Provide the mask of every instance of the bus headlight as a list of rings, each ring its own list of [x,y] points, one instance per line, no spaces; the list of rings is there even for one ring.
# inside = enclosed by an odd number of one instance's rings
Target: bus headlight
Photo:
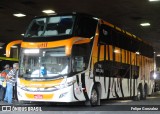
[[[154,80],[155,79],[157,78],[157,74],[155,72],[153,75]]]
[[[27,88],[23,85],[17,84],[17,88],[18,87],[23,90],[27,90]]]
[[[56,86],[57,88],[62,89],[73,85],[76,81],[74,80],[72,81],[59,84],[61,85]]]

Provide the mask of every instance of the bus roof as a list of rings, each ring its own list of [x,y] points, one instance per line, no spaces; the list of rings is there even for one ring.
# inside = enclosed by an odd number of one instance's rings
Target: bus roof
[[[135,35],[128,32],[110,23],[105,21],[102,19],[100,19],[106,23],[104,24],[106,24],[111,27],[118,31],[119,31],[129,36],[131,37],[129,38],[132,38],[144,43],[148,45],[153,46],[147,42],[148,41],[143,40]]]
[[[36,16],[35,18],[51,17],[54,16],[63,16],[72,15],[83,16],[92,18],[96,18],[100,20],[101,21],[106,22],[104,23],[111,27],[118,31],[119,31],[129,36],[131,37],[129,38],[132,38],[144,43],[148,45],[153,46],[146,41],[141,39],[143,38],[141,38],[137,37],[137,36],[126,31],[108,22],[102,19],[89,14],[77,12],[73,12],[71,13],[62,13],[49,15],[41,16]]]
[[[63,13],[55,14],[47,15],[43,16],[45,15],[41,16],[35,16],[35,18],[40,18],[47,17],[60,16],[74,15],[75,15],[79,16],[77,15],[81,16],[94,17],[96,16],[94,16],[89,14],[76,12],[71,12],[73,13]]]

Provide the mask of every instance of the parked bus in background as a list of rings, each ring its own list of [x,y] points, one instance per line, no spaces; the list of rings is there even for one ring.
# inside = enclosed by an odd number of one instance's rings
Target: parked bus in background
[[[7,56],[9,56],[11,46],[17,44],[21,44],[21,49],[19,61],[20,65],[19,76],[17,84],[17,93],[19,101],[32,101],[55,102],[68,102],[85,101],[93,106],[96,105],[100,105],[100,99],[120,98],[129,97],[138,99],[136,100],[146,99],[146,96],[151,94],[153,90],[154,81],[150,79],[150,72],[153,71],[153,50],[152,46],[136,36],[101,19],[86,14],[76,13],[72,13],[70,14],[66,14],[37,17],[33,19],[26,32],[23,40],[14,41],[8,44],[6,51]]]

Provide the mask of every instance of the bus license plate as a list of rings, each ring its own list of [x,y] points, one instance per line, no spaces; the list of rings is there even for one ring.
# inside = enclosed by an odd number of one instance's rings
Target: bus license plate
[[[43,99],[43,95],[34,95],[34,98],[37,99]]]

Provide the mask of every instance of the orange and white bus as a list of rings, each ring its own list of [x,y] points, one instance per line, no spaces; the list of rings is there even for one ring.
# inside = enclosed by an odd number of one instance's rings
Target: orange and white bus
[[[101,19],[86,14],[76,13],[72,13],[70,14],[66,14],[37,17],[32,20],[24,36],[23,40],[14,41],[8,44],[6,50],[6,54],[9,58],[10,52],[10,47],[13,45],[20,44],[21,48],[19,60],[20,67],[19,72],[19,77],[17,81],[17,93],[19,101],[32,101],[55,102],[70,102],[85,101],[93,105],[100,105],[100,100],[105,99],[129,97],[134,98],[138,100],[147,98],[145,97],[151,94],[153,90],[154,81],[152,80],[150,75],[153,70],[153,50],[152,46],[134,35],[116,26]]]

